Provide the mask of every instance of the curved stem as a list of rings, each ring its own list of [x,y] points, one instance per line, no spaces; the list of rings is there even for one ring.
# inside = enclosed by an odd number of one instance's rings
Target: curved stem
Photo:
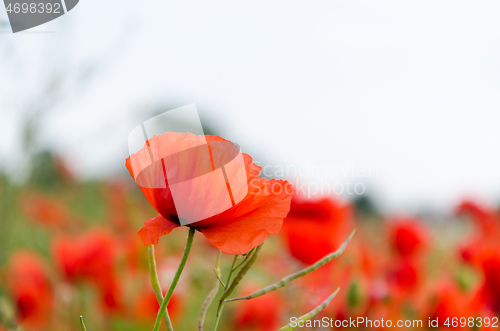
[[[226,290],[228,285],[229,286],[231,282],[231,278],[233,273],[235,269],[234,267],[237,261],[238,257],[238,255],[235,255],[232,263],[228,278],[226,282],[226,285],[223,285]]]
[[[243,261],[234,268],[233,271],[237,270],[237,269],[245,263],[252,254],[256,248],[255,247],[247,253]]]
[[[195,228],[191,227],[190,228],[187,241],[185,248],[184,253],[178,267],[171,284],[164,298],[159,310],[155,323],[153,331],[158,331],[161,324],[161,320],[164,312],[165,311],[170,299],[182,273],[183,270],[190,252],[193,241],[194,234],[195,232]]]
[[[216,278],[221,285],[225,288],[226,288],[226,284],[224,284],[220,276],[220,271],[219,271],[215,269],[214,270],[214,271]]]
[[[163,296],[160,283],[159,282],[157,271],[153,245],[147,245],[148,255],[148,263],[150,274],[151,284],[153,288],[156,297],[159,305],[161,306],[163,300]],[[173,327],[168,313],[168,309],[165,307],[164,317],[164,321],[168,331],[173,331]]]
[[[223,294],[222,295],[220,300],[223,301],[231,294],[254,263],[256,260],[262,248],[263,244],[260,244],[249,259],[247,263],[243,266],[234,279]]]
[[[232,282],[223,293],[219,301],[219,304],[217,310],[213,328],[212,331],[216,331],[218,326],[223,309],[226,301],[225,300],[234,290],[239,283],[254,263],[258,256],[263,245],[264,244],[260,244],[255,250],[252,255],[246,263],[240,270],[237,275]],[[234,260],[232,268],[234,267]]]
[[[296,326],[292,326],[292,324],[291,323],[279,329],[278,331],[287,331],[295,329],[298,325],[299,320],[300,321],[305,321],[309,320],[316,315],[322,310],[328,306],[328,305],[333,299],[339,291],[339,289],[337,289],[333,294],[329,296],[326,300],[317,307],[310,312],[300,317],[296,322]]]
[[[224,300],[227,302],[242,300],[249,300],[263,295],[276,290],[286,285],[292,281],[296,279],[306,275],[316,270],[332,260],[338,257],[342,254],[354,235],[355,229],[346,241],[340,246],[338,250],[326,256],[312,265],[302,270],[290,275],[275,283],[253,293],[247,296]]]

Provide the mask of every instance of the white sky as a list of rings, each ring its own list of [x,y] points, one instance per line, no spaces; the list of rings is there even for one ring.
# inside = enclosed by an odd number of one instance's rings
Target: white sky
[[[123,169],[128,132],[148,116],[143,110],[163,102],[174,107],[196,102],[202,120],[220,129],[224,136],[240,144],[243,150],[273,165],[313,165],[345,170],[376,166],[377,174],[367,178],[352,178],[343,175],[309,176],[300,180],[310,182],[363,182],[385,208],[394,212],[418,207],[448,209],[464,197],[473,196],[496,202],[500,197],[500,1],[358,1],[354,0],[274,1],[154,1],[82,0],[71,13],[31,31],[52,31],[56,33],[0,34],[0,53],[8,55],[13,48],[18,67],[12,69],[9,60],[0,65],[0,155],[5,165],[14,164],[21,115],[19,107],[44,78],[44,60],[40,54],[67,54],[69,64],[107,57],[102,69],[88,87],[66,98],[60,106],[40,123],[43,141],[70,157],[73,167],[84,176],[104,176]],[[0,18],[6,17],[2,8]]]

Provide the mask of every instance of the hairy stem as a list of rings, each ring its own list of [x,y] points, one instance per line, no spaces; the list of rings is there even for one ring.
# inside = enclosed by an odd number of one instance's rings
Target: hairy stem
[[[147,245],[148,255],[148,263],[150,274],[151,284],[153,288],[156,297],[159,305],[161,306],[163,301],[163,296],[161,288],[158,277],[155,258],[154,247],[153,245]],[[173,327],[168,313],[168,309],[165,307],[164,316],[164,320],[166,327],[168,331],[173,331]]]
[[[304,276],[316,270],[332,260],[340,256],[343,252],[351,240],[354,235],[355,229],[346,241],[340,246],[338,250],[326,256],[311,266],[293,274],[288,276],[277,282],[253,293],[247,296],[224,300],[228,302],[240,300],[247,300],[255,298],[276,290],[287,285],[287,284],[296,279]]]
[[[190,227],[186,245],[185,248],[184,253],[178,267],[171,284],[164,298],[159,310],[155,323],[153,331],[158,331],[161,324],[161,320],[164,312],[165,311],[170,299],[182,273],[183,270],[190,252],[193,241],[194,234],[196,228]]]

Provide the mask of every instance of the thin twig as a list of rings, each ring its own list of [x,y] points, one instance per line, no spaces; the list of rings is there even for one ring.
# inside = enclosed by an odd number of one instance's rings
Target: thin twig
[[[288,276],[277,282],[253,293],[247,296],[224,300],[227,302],[242,300],[249,300],[263,295],[276,290],[286,285],[292,281],[296,279],[306,275],[316,270],[332,260],[340,256],[343,252],[351,240],[355,233],[355,229],[346,241],[340,246],[338,250],[326,256],[311,266],[293,274]]]

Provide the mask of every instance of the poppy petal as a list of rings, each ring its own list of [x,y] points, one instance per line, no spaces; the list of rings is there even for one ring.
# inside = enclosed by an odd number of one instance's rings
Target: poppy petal
[[[144,227],[138,233],[145,245],[156,244],[161,236],[169,233],[184,220],[190,223],[206,236],[211,243],[225,253],[234,254],[243,254],[264,241],[269,235],[277,233],[281,228],[283,219],[289,211],[292,192],[291,186],[288,182],[281,180],[258,178],[262,168],[254,163],[249,155],[241,152],[235,144],[217,136],[199,136],[169,132],[159,136],[155,136],[147,141],[145,147],[135,154],[130,155],[126,162],[126,166],[148,200],[160,215],[146,222]],[[222,167],[226,170],[221,185],[206,185],[190,186],[192,177],[199,181]],[[179,196],[175,205],[171,188],[186,196]],[[244,171],[242,175],[239,161],[234,164],[235,157],[239,157],[244,164]],[[200,201],[208,203],[197,203],[191,207],[192,200]],[[168,158],[165,162],[150,162],[154,160],[162,160]],[[221,201],[220,196],[228,197],[227,201]],[[197,199],[191,199],[194,193]],[[228,202],[227,209],[223,203]],[[186,216],[197,216],[186,219]],[[201,219],[192,222],[191,219]],[[178,214],[180,208],[182,216]]]
[[[243,214],[231,219],[228,223],[199,229],[211,243],[224,253],[231,254],[242,254],[246,253],[256,246],[261,244],[268,236],[277,233],[281,229],[283,218],[288,214],[291,197],[291,189],[287,181],[271,179],[270,181],[262,178],[255,178],[251,185],[261,188],[255,194],[251,194],[245,198],[244,203],[251,207]]]
[[[175,228],[179,226],[179,225],[172,222],[166,219],[163,216],[159,215],[147,221],[146,220],[144,227],[137,233],[145,245],[149,245],[158,244],[159,238],[164,235],[168,234]]]

